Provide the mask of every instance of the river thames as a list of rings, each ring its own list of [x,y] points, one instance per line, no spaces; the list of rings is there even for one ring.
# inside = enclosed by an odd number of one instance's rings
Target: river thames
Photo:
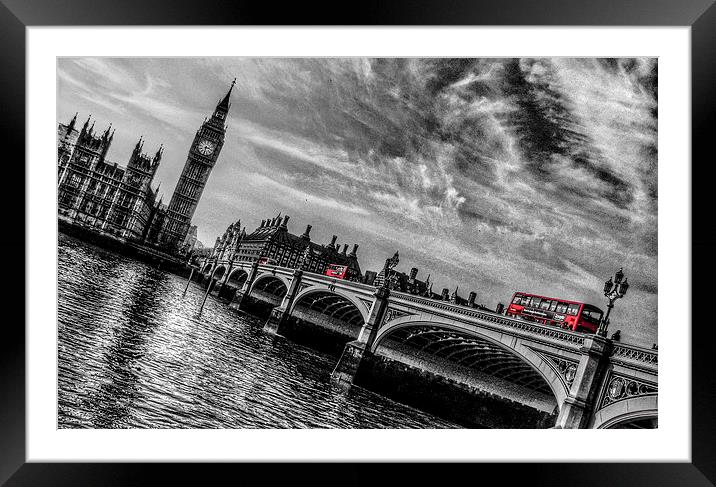
[[[183,298],[185,279],[60,234],[58,253],[58,428],[457,428],[461,426],[357,387],[344,392],[330,383],[330,374],[336,362],[335,358],[263,333],[263,322],[253,316],[227,308],[227,303],[212,296],[207,301],[201,316],[197,316],[204,290],[192,282]]]

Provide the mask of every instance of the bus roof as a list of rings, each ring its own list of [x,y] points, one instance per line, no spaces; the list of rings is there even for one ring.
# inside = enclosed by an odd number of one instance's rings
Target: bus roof
[[[515,292],[513,295],[513,299],[518,294],[524,296],[536,297],[549,300],[555,300],[566,303],[571,304],[581,304],[579,305],[585,304],[584,302],[568,300],[559,298],[550,297],[542,295],[530,293],[522,292]],[[591,305],[586,305],[589,306]]]
[[[603,314],[603,310],[598,307],[594,305],[588,304],[584,304],[584,308],[587,309],[597,311]]]

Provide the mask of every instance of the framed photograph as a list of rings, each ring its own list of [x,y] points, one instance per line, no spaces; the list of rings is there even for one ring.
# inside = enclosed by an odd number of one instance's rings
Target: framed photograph
[[[154,473],[186,480],[188,470],[176,462],[193,462],[205,483],[207,462],[236,463],[263,473],[267,462],[304,463],[275,470],[292,481],[298,468],[309,479],[369,481],[376,463],[463,463],[461,475],[504,474],[505,462],[515,463],[511,480],[588,485],[711,484],[715,480],[713,379],[708,355],[707,293],[712,232],[702,215],[710,206],[705,157],[714,97],[711,87],[716,10],[709,1],[590,4],[558,1],[370,6],[349,19],[291,8],[278,12],[245,4],[157,2],[137,8],[114,2],[2,1],[3,95],[7,128],[10,174],[27,183],[9,185],[7,209],[25,201],[25,213],[8,212],[25,231],[23,245],[8,244],[8,256],[23,253],[25,281],[25,309],[4,339],[0,478],[10,485],[136,483]],[[416,481],[443,482],[454,464],[412,469]],[[207,475],[232,475],[227,464]]]

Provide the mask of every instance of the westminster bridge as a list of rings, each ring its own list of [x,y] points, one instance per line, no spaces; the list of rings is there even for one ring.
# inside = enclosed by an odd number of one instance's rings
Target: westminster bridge
[[[270,333],[290,336],[290,332],[310,328],[338,339],[344,348],[332,375],[335,383],[349,385],[376,358],[389,359],[408,366],[446,376],[491,398],[498,397],[512,404],[517,404],[548,414],[547,427],[572,428],[656,427],[658,414],[657,376],[658,351],[620,343],[601,336],[575,332],[473,308],[285,267],[211,259],[201,264],[199,280],[207,282],[207,295],[213,291],[230,299],[230,307],[245,310],[259,303],[271,310],[264,329]]]

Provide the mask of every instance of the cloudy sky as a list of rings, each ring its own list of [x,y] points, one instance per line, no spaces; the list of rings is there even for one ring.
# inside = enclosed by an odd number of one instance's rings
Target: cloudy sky
[[[77,111],[82,122],[91,114],[101,131],[110,121],[117,132],[108,159],[124,166],[138,137],[144,135],[147,153],[164,144],[165,154],[155,180],[168,203],[183,166],[193,135],[236,77],[226,141],[193,220],[199,227],[199,239],[210,246],[228,224],[238,219],[250,229],[280,212],[292,216],[288,228],[299,235],[310,222],[313,241],[326,242],[336,233],[339,243],[360,243],[359,260],[363,269],[379,270],[385,259],[399,249],[401,271],[418,266],[422,280],[430,273],[434,291],[458,286],[462,296],[475,289],[479,302],[491,307],[508,301],[515,290],[590,302],[606,309],[601,291],[604,281],[622,265],[633,287],[613,311],[611,330],[621,329],[623,341],[649,346],[657,340],[657,64],[655,59],[482,59],[66,58],[58,60],[58,121],[67,123]]]

